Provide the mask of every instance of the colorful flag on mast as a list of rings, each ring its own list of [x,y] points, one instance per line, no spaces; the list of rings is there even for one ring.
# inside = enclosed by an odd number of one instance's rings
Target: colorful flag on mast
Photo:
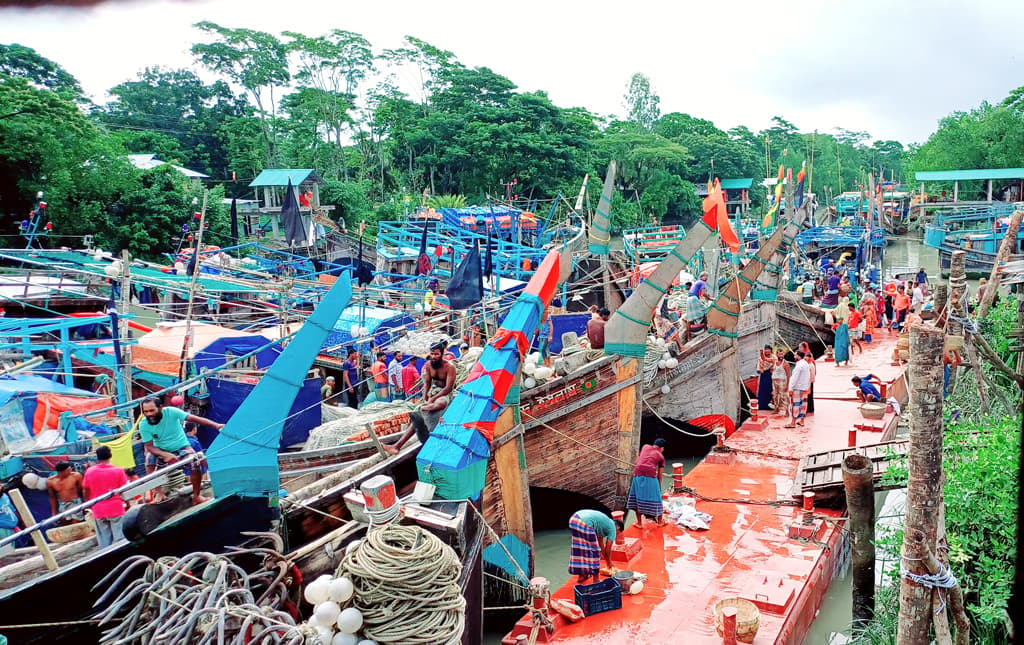
[[[713,230],[717,230],[723,241],[734,252],[740,248],[740,242],[730,222],[722,188],[719,180],[715,178],[714,182],[708,182],[708,194],[703,203],[704,216],[702,219],[703,223]]]
[[[806,176],[806,161],[804,161],[797,176],[797,181],[794,198],[794,205],[797,209],[801,206],[804,200],[804,188]]]
[[[773,227],[776,222],[775,216],[779,209],[781,201],[785,172],[784,166],[780,164],[778,174],[777,181],[774,192],[774,202],[762,221],[761,228],[766,229]]]

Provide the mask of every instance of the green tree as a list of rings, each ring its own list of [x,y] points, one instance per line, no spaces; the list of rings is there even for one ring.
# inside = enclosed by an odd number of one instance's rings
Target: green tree
[[[250,109],[244,100],[234,96],[226,82],[220,81],[207,85],[189,70],[168,70],[153,66],[142,71],[136,79],[119,84],[108,91],[114,99],[94,112],[103,125],[115,131],[129,151],[139,153],[156,153],[164,160],[206,172],[212,176],[225,178],[230,176],[232,163],[228,155],[224,139],[218,132],[226,121],[249,113]],[[169,138],[177,142],[177,147],[169,145]]]
[[[645,131],[651,131],[660,116],[660,98],[651,87],[650,79],[644,74],[637,72],[631,78],[624,99],[627,110],[628,120],[637,124]]]
[[[81,100],[83,95],[79,82],[58,64],[38,54],[34,49],[17,44],[0,44],[0,75],[25,78],[34,88],[52,90],[74,100]]]
[[[226,28],[208,21],[202,21],[193,26],[215,38],[214,42],[193,44],[191,51],[199,63],[244,88],[252,98],[256,106],[266,151],[266,164],[273,166],[278,164],[278,142],[274,125],[277,115],[276,92],[286,86],[290,79],[287,57],[287,47],[272,34],[255,30]]]

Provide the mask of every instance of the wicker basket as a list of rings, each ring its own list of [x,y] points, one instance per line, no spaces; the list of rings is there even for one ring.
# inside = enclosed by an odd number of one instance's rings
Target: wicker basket
[[[867,419],[878,420],[883,419],[886,411],[886,404],[879,402],[868,402],[860,405],[859,408],[863,417]]]
[[[737,610],[736,622],[737,632],[737,640],[746,643],[753,643],[758,630],[760,612],[755,604],[747,600],[739,598],[727,598],[716,603],[714,607],[714,614],[716,631],[721,637],[724,633],[722,610],[730,606]]]

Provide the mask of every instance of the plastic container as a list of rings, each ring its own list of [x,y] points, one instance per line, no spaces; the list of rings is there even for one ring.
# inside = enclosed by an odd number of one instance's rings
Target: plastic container
[[[586,616],[622,608],[622,587],[617,579],[609,578],[596,583],[585,585],[574,585],[574,592],[576,604],[581,608]]]
[[[623,594],[628,594],[631,586],[635,578],[635,574],[633,571],[625,570],[620,570],[613,574],[612,578],[618,581],[620,585]]]

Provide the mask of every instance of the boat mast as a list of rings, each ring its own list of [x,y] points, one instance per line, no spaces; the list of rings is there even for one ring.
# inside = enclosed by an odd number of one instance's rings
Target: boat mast
[[[208,190],[204,190],[198,230],[195,240],[192,259],[188,264],[194,264],[189,290],[189,298],[186,310],[185,331],[179,369],[179,380],[183,381],[186,377],[188,353],[189,349],[192,344],[192,315],[201,261],[199,255],[202,244],[203,231],[205,227],[205,219],[207,206]]]

